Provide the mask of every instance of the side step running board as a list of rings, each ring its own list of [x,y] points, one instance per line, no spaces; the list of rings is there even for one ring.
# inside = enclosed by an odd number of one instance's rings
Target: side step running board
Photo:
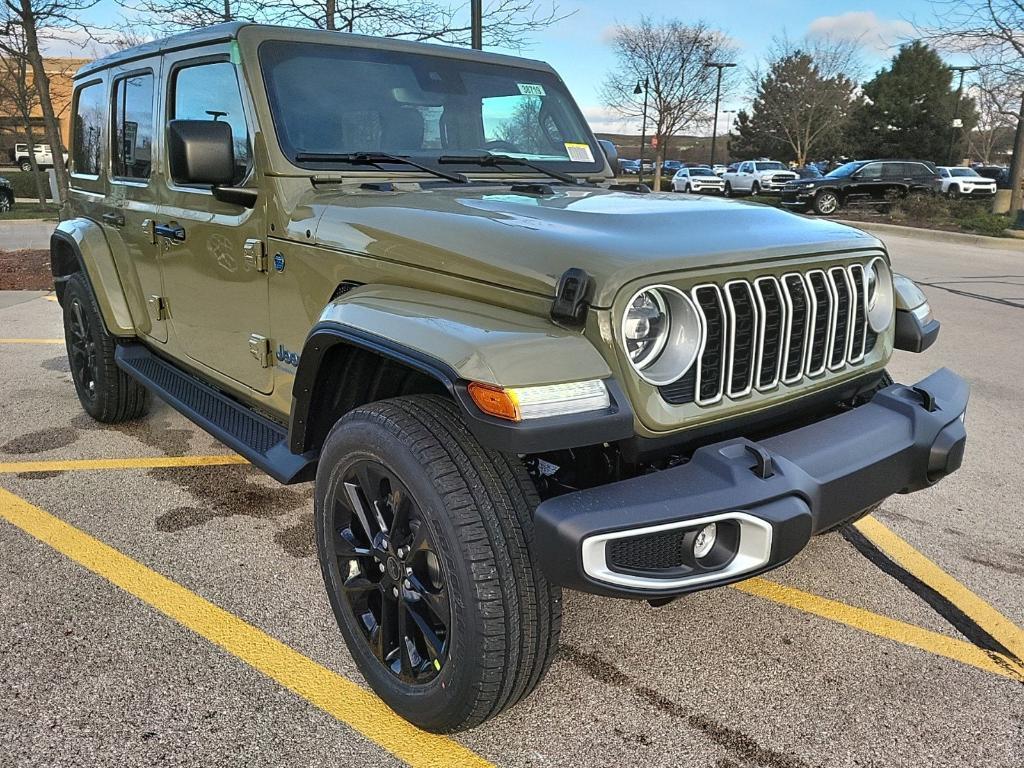
[[[159,357],[139,342],[118,345],[115,357],[118,366],[178,411],[281,483],[290,484],[314,479],[317,457],[312,454],[296,455],[289,450],[286,429]]]

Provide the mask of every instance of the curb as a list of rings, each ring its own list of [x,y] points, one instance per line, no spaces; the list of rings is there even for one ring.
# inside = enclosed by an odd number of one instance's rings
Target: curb
[[[1002,238],[973,234],[946,231],[882,223],[833,219],[838,223],[853,227],[874,235],[896,235],[934,242],[957,243],[995,249],[1024,251],[1024,234],[1020,235],[1014,234],[1006,238]]]

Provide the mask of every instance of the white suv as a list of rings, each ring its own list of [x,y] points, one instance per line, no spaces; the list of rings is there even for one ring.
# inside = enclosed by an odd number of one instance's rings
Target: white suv
[[[973,169],[968,167],[956,166],[958,167],[939,167],[938,170],[941,181],[941,192],[952,197],[968,196],[977,197],[990,197],[996,194],[997,184],[995,179],[983,177]]]
[[[672,191],[677,192],[707,194],[721,194],[724,189],[724,182],[708,167],[681,167],[672,178]]]
[[[757,195],[763,192],[778,192],[789,182],[799,177],[797,173],[789,170],[782,162],[767,160],[741,162],[735,171],[728,171],[723,175],[726,195],[743,194]]]
[[[23,143],[15,144],[12,154],[13,162],[24,171],[32,171],[31,161],[27,144]],[[37,166],[41,168],[48,168],[54,166],[53,155],[50,145],[36,144],[34,148],[35,157]],[[66,152],[63,154],[65,163],[67,162],[68,156]]]

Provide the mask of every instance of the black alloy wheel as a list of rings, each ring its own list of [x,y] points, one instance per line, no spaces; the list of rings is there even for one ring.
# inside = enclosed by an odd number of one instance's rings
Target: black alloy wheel
[[[397,678],[407,684],[425,684],[434,679],[446,664],[451,637],[451,610],[444,570],[420,510],[410,491],[392,471],[373,460],[359,460],[346,470],[333,498],[329,499],[330,529],[334,534],[328,546],[342,577],[339,587],[347,607],[362,632],[362,638],[378,662]]]
[[[10,211],[13,207],[13,196],[9,196],[0,191],[0,212],[5,212]]]
[[[70,297],[66,312],[67,316],[66,329],[67,336],[66,343],[69,356],[69,367],[78,392],[83,401],[83,405],[95,403],[98,389],[99,369],[97,347],[89,313],[80,296],[75,295]]]

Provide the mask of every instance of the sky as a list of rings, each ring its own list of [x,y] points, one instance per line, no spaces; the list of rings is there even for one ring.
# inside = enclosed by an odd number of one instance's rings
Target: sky
[[[825,35],[862,41],[864,73],[868,77],[886,64],[901,43],[914,37],[914,23],[927,24],[932,17],[932,4],[927,0],[655,0],[555,0],[563,12],[575,11],[568,18],[534,35],[532,44],[520,51],[507,51],[547,61],[561,74],[595,131],[636,132],[637,126],[629,125],[602,105],[599,93],[604,76],[616,64],[610,41],[616,25],[636,23],[643,14],[655,19],[676,18],[686,23],[701,20],[725,33],[737,48],[737,68],[727,71],[732,87],[721,109],[738,109],[749,102],[749,71],[758,65],[774,37],[785,35],[792,40]],[[114,0],[102,0],[90,13],[91,19],[107,25],[121,14]],[[82,54],[73,43],[53,47],[53,54]]]

